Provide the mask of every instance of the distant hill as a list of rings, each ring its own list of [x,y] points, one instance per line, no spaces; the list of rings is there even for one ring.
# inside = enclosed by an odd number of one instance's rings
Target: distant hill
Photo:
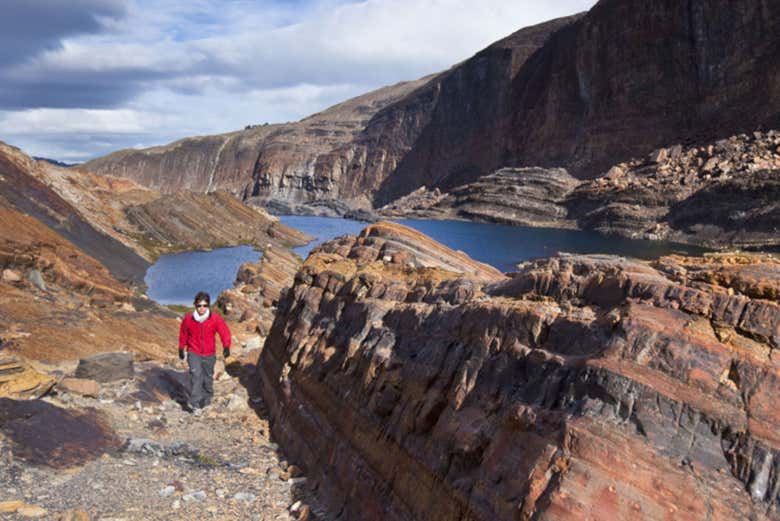
[[[33,159],[40,161],[44,161],[57,166],[66,168],[69,167],[76,166],[78,163],[70,163],[62,162],[57,160],[44,157],[33,156]]]

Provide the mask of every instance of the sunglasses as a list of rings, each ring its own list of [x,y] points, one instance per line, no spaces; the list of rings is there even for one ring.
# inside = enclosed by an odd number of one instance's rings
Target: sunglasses
[[[209,306],[209,304],[198,304],[197,303],[196,308],[208,308]]]

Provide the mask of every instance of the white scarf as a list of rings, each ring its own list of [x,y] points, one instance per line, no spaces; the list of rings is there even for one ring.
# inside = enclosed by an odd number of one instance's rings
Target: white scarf
[[[192,315],[194,319],[195,320],[200,323],[202,323],[209,318],[210,314],[210,309],[206,307],[206,310],[204,314],[199,314],[197,310],[194,311]]]

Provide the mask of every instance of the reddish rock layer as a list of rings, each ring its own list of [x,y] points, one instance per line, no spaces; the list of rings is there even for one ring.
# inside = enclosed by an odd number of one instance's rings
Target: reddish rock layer
[[[773,279],[778,263],[766,257],[685,259],[669,257],[650,265],[609,256],[566,256],[530,262],[509,278],[496,273],[464,274],[446,270],[465,261],[428,239],[423,241],[398,225],[382,224],[353,239],[339,239],[323,246],[309,257],[283,301],[259,363],[263,392],[274,420],[273,431],[286,450],[303,465],[333,508],[349,519],[423,520],[574,519],[767,519],[777,517],[780,488],[780,419],[774,402],[780,388],[780,369],[775,351],[780,345],[780,305],[770,298],[775,284],[753,282]],[[436,267],[415,267],[420,250],[439,261]],[[390,257],[382,253],[384,236],[398,249]]]

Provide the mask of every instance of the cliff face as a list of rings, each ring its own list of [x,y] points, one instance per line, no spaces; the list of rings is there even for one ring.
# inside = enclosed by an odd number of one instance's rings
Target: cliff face
[[[378,203],[385,203],[423,184],[448,189],[504,166],[566,167],[575,177],[592,177],[606,171],[614,163],[675,143],[691,143],[722,137],[763,126],[776,127],[780,118],[780,41],[777,36],[780,25],[780,6],[775,2],[756,0],[742,2],[695,0],[660,2],[602,0],[586,15],[555,31],[538,51],[526,56],[522,47],[510,44],[503,54],[494,45],[451,72],[461,89],[444,89],[429,126],[401,164],[376,195]],[[504,74],[490,76],[489,71],[510,59],[513,55],[518,68],[504,68]],[[485,85],[493,95],[480,97]]]
[[[774,402],[780,387],[780,368],[774,352],[780,345],[780,264],[768,257],[663,258],[651,265],[608,256],[566,256],[530,262],[509,277],[465,265],[467,259],[399,225],[380,224],[367,228],[360,237],[327,243],[308,258],[283,301],[259,362],[259,374],[277,438],[294,460],[301,463],[331,507],[349,519],[413,520],[584,519],[776,519],[780,485],[778,414]]]
[[[186,139],[167,146],[138,151],[122,151],[84,164],[88,170],[131,178],[163,191],[227,189],[234,194],[297,202],[337,198],[359,206],[381,206],[424,185],[447,191],[504,167],[564,167],[577,178],[590,178],[605,172],[611,165],[675,143],[689,145],[763,127],[777,128],[780,120],[780,5],[769,0],[691,0],[679,1],[602,0],[590,12],[526,28],[496,43],[442,74],[382,89],[354,99],[296,123],[256,127],[225,135]]]
[[[81,165],[89,171],[132,179],[144,185],[169,193],[187,190],[206,192],[222,189],[242,197],[270,198],[294,202],[304,202],[321,199],[358,199],[357,203],[367,204],[363,181],[355,181],[354,169],[367,174],[369,178],[377,175],[363,147],[353,143],[369,120],[381,109],[397,101],[430,79],[424,78],[417,81],[401,83],[360,96],[294,123],[271,125],[256,125],[241,131],[228,134],[184,139],[168,145],[144,150],[123,150]]]

